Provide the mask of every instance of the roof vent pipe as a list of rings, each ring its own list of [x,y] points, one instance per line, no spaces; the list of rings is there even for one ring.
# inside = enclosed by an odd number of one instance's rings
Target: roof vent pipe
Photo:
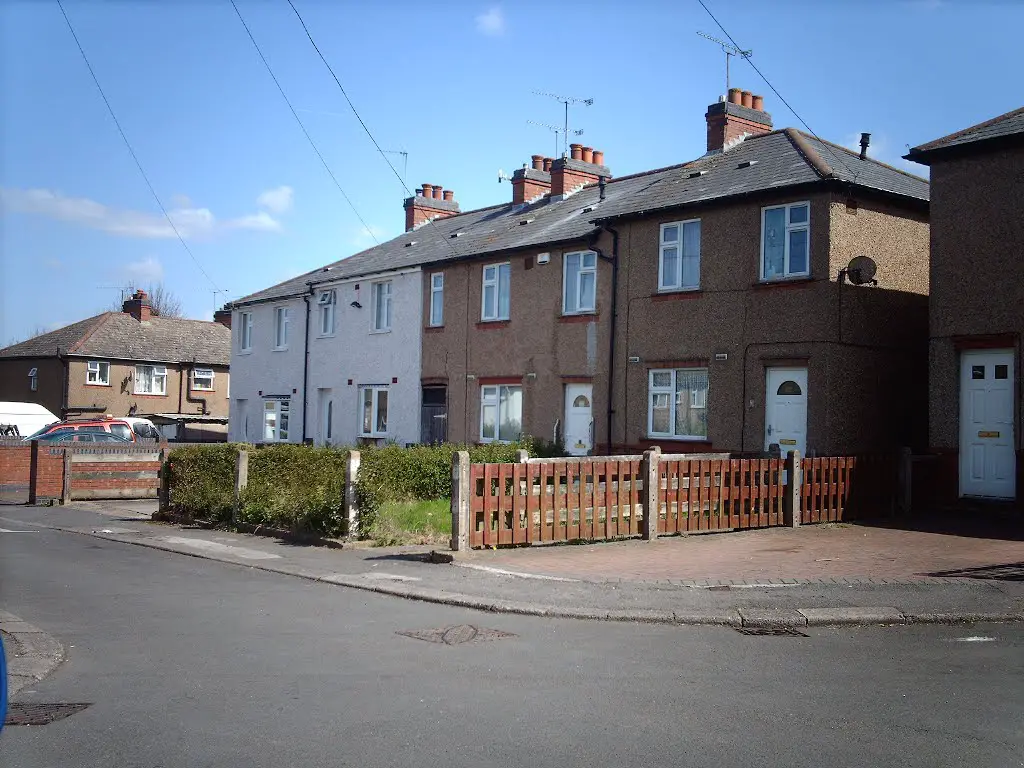
[[[867,159],[867,153],[870,142],[870,138],[871,134],[863,131],[860,138],[860,159],[863,160]]]
[[[605,200],[606,195],[606,191],[607,177],[603,175],[599,177],[599,200]]]

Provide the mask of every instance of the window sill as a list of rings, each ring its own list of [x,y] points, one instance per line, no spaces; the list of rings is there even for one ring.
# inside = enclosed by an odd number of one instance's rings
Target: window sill
[[[272,348],[272,352],[285,352],[289,349],[286,345],[285,347],[276,347]]]
[[[368,332],[373,335],[380,334],[387,334],[392,332],[392,328],[388,328],[384,329],[372,329]]]
[[[160,394],[142,393],[134,392],[133,395],[134,397],[147,398],[165,398],[169,396],[166,393]]]
[[[200,389],[190,388],[189,391],[191,393],[209,394],[217,392],[213,389]]]
[[[328,334],[319,334],[315,337],[318,339],[325,339],[334,338],[336,337],[336,333],[332,333]]]
[[[509,326],[510,320],[504,319],[506,320],[483,320],[475,324],[477,329],[489,329],[504,328]]]
[[[698,298],[703,295],[702,288],[695,288],[663,290],[651,295],[652,301],[666,301]]]
[[[656,441],[685,442],[686,443],[711,443],[707,437],[697,436],[683,436],[671,435],[649,434],[645,438],[649,440]]]
[[[444,325],[437,326],[424,326],[424,333],[437,333],[442,332],[446,329]]]
[[[587,312],[585,313],[579,313],[563,314],[558,318],[558,322],[563,323],[582,323],[595,321],[599,319],[598,313],[594,312]]]
[[[111,385],[108,383],[104,384],[96,383],[87,383],[83,386],[87,387],[102,388],[109,388]]]
[[[245,349],[239,349],[237,353],[239,355],[248,355],[252,354],[253,350],[252,348],[249,348]]]
[[[754,289],[762,289],[787,286],[792,287],[802,287],[813,283],[814,279],[809,275],[803,275],[799,276],[762,279],[752,285]]]

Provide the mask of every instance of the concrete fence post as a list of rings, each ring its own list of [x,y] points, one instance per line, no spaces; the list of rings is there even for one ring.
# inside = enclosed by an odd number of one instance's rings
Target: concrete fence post
[[[248,471],[248,463],[249,455],[247,450],[239,450],[236,457],[234,499],[232,522],[237,523],[241,505],[241,495],[247,485]]]
[[[524,449],[517,449],[515,456],[516,456],[515,463],[522,464],[527,464],[529,460],[530,456],[528,451]]]
[[[912,507],[912,450],[908,447],[904,447],[900,450],[897,474],[897,489],[895,503],[895,512],[902,515],[910,515]]]
[[[659,447],[654,447],[644,453],[641,468],[641,475],[643,479],[643,495],[642,500],[643,516],[642,539],[649,541],[655,540],[658,535],[658,522],[660,514],[659,494],[660,478],[660,460],[661,452]]]
[[[170,477],[169,456],[170,452],[168,448],[162,447],[159,456],[160,466],[159,475],[158,508],[161,513],[165,513],[169,511],[170,507]]]
[[[344,497],[344,509],[347,522],[347,535],[351,538],[357,537],[359,533],[360,520],[356,487],[361,459],[361,453],[357,450],[350,450],[346,462]]]
[[[70,449],[66,447],[63,450],[63,483],[61,504],[66,505],[70,503],[72,499],[72,453]]]
[[[802,475],[800,451],[792,450],[787,453],[785,461],[785,471],[787,475],[787,481],[785,486],[783,502],[783,522],[786,527],[799,527],[801,523]]]
[[[39,440],[32,440],[30,444],[30,465],[29,488],[29,504],[36,504],[37,500],[39,467]]]
[[[452,526],[451,549],[455,551],[467,551],[470,546],[470,525],[471,521],[470,506],[471,491],[470,472],[470,460],[469,453],[465,451],[453,453],[452,460],[452,485],[451,504]]]

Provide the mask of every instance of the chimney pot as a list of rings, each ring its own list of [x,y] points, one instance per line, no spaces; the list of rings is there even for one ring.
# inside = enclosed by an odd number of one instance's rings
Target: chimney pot
[[[752,101],[752,108],[759,111],[764,111],[764,103],[762,95],[754,95]]]
[[[597,150],[593,150],[592,162],[597,165],[603,165],[604,159],[604,155],[603,151]]]
[[[581,158],[584,162],[591,163],[593,162],[593,148],[584,146],[582,149],[582,156]]]
[[[443,199],[446,201],[454,201],[454,192],[451,190],[444,190],[443,195]]]
[[[545,159],[543,155],[535,154],[531,156],[531,165],[534,170],[543,170],[544,161]]]
[[[546,157],[543,160],[543,171],[550,172],[552,167],[553,159],[554,158]]]
[[[422,189],[423,197],[428,198],[432,198],[432,193],[433,185],[429,184],[423,184]]]
[[[730,88],[728,91],[728,102],[735,104],[741,104],[742,99],[741,94],[741,89],[737,88]]]
[[[748,108],[752,108],[753,104],[753,96],[751,92],[744,89],[741,93],[741,105]]]
[[[439,185],[433,185],[433,199],[442,199],[443,195],[443,187]]]
[[[866,132],[861,132],[860,145],[861,149],[860,154],[860,159],[863,160],[867,158],[867,153],[870,142],[870,138],[871,134]]]
[[[570,145],[571,154],[570,155],[572,159],[577,160],[582,160],[583,145],[576,143],[570,144]]]

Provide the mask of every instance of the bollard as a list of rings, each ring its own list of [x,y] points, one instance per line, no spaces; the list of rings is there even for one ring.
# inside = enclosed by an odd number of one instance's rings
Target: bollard
[[[465,551],[469,549],[470,541],[469,537],[470,527],[470,460],[469,453],[465,451],[453,453],[452,460],[452,485],[451,506],[452,524],[451,551]]]
[[[655,447],[643,453],[643,460],[641,466],[641,475],[643,479],[643,517],[642,538],[647,541],[654,541],[658,535],[658,521],[660,514],[659,494],[660,478],[659,464],[661,452],[659,447]]]
[[[783,522],[785,526],[798,527],[801,523],[802,474],[800,452],[796,450],[789,451],[785,460],[785,470],[787,474],[787,482],[785,488],[783,500]]]
[[[347,525],[347,537],[356,538],[359,533],[360,522],[356,487],[361,459],[361,453],[356,450],[351,450],[348,455],[346,466],[344,498],[344,506]]]

